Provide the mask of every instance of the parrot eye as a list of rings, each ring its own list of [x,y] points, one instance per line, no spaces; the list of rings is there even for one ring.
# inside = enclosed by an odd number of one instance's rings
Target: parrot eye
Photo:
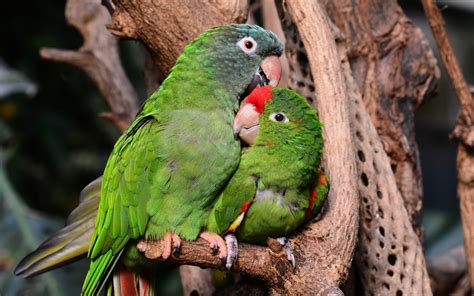
[[[283,112],[275,112],[277,113],[272,113],[269,117],[270,120],[278,122],[288,122],[289,120]]]
[[[245,37],[238,41],[237,44],[240,48],[241,50],[250,55],[255,55],[255,52],[257,47],[257,43],[252,37],[248,36],[249,37]]]

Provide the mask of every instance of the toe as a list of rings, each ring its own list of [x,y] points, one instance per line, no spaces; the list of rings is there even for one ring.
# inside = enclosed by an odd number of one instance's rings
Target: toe
[[[144,240],[139,240],[137,244],[137,249],[141,252],[145,252],[147,247],[146,241]]]
[[[217,234],[210,232],[201,232],[199,236],[208,242],[211,248],[213,254],[215,254],[218,250],[219,256],[218,254],[219,258],[223,259],[227,257],[227,254],[226,245],[222,237]]]
[[[170,232],[166,233],[162,240],[163,242],[163,251],[161,255],[161,256],[165,261],[171,254],[172,240],[172,236]]]
[[[149,241],[148,240],[147,245],[145,252],[145,257],[147,257],[149,259],[156,259],[160,258],[163,252],[163,250],[162,245],[160,241]]]

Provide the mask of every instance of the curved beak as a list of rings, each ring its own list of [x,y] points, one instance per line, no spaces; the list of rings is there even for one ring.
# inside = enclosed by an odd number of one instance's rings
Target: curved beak
[[[261,70],[268,80],[267,83],[268,84],[274,87],[275,87],[279,84],[281,77],[281,72],[282,70],[280,61],[279,57],[273,55],[265,58],[262,62],[260,66]]]
[[[234,122],[233,128],[235,137],[240,137],[242,141],[243,141],[249,145],[252,145],[258,132],[259,128],[259,115],[261,114],[255,111],[255,106],[252,104],[246,104],[244,103],[236,115]]]

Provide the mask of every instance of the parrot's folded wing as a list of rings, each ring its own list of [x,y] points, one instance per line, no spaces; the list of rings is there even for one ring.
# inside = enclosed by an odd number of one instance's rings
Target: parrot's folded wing
[[[254,177],[248,175],[245,169],[242,169],[237,172],[229,182],[227,186],[220,196],[218,200],[215,204],[210,216],[208,228],[211,231],[221,234],[235,232],[243,221],[246,212],[254,198],[257,188],[256,182]]]
[[[310,211],[305,214],[308,220],[315,218],[320,211],[326,201],[330,188],[330,184],[328,176],[324,172],[320,171],[318,177],[315,188],[313,190],[315,194],[310,200],[310,205],[311,205]]]
[[[100,176],[83,189],[80,195],[80,202],[67,219],[66,226],[53,234],[46,240],[35,250],[22,259],[15,270],[15,275],[21,275],[25,278],[40,274],[49,270],[54,269],[78,260],[84,257],[87,253],[92,234],[94,230],[96,216],[99,205],[102,176]]]

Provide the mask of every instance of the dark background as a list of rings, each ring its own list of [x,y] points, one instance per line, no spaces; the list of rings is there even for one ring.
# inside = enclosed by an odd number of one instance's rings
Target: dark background
[[[79,290],[86,264],[78,264],[35,281],[29,281],[27,285],[20,279],[12,277],[11,273],[19,258],[44,238],[45,234],[60,227],[68,213],[77,205],[79,192],[89,182],[101,174],[110,151],[119,134],[113,125],[97,117],[98,113],[109,109],[89,78],[79,70],[71,66],[44,61],[39,58],[38,52],[41,47],[52,47],[75,49],[81,46],[82,40],[80,35],[66,24],[64,17],[64,3],[60,1],[28,1],[3,1],[0,5],[1,34],[0,53],[0,160],[8,178],[0,180],[0,230],[4,235],[0,240],[0,294],[11,295],[17,294],[40,295],[55,285],[60,292],[66,284],[68,288],[68,294]],[[428,255],[437,255],[462,242],[462,230],[460,226],[458,198],[456,192],[455,144],[447,138],[453,128],[458,108],[453,90],[442,68],[442,79],[437,96],[431,99],[417,111],[416,130],[422,163],[425,198],[424,205],[425,247]],[[447,5],[443,11],[449,35],[468,83],[474,81],[474,40],[472,30],[474,26],[474,1],[446,1]],[[122,59],[128,75],[142,99],[145,94],[142,71],[143,65],[138,44],[132,41],[120,41]],[[423,31],[434,49],[434,43],[420,4],[416,1],[401,1],[403,9]],[[163,289],[168,293],[179,294],[179,283],[175,272],[163,279]],[[9,188],[14,189],[18,204],[12,203],[6,198]],[[13,86],[17,91],[8,91]]]

